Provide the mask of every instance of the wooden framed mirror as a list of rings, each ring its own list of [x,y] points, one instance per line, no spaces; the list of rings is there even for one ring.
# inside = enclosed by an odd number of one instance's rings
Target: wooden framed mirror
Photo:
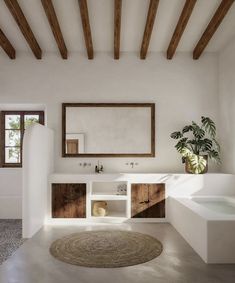
[[[66,157],[155,157],[155,104],[151,103],[62,103],[62,156]]]

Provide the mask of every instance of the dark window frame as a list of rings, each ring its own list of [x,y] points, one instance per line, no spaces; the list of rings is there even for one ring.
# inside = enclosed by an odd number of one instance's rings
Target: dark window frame
[[[1,120],[0,131],[0,146],[1,154],[0,163],[0,167],[7,168],[21,168],[22,166],[22,157],[23,141],[23,137],[25,129],[25,124],[24,119],[25,115],[38,115],[39,117],[39,124],[45,125],[44,124],[44,120],[45,122],[44,115],[44,111],[36,111],[38,110],[32,111],[17,111],[11,110],[9,111],[0,111]],[[5,149],[7,146],[5,145],[6,135],[5,120],[6,115],[19,115],[20,117],[20,129],[19,129],[21,134],[20,151],[20,157],[21,162],[19,163],[6,163],[5,156]]]

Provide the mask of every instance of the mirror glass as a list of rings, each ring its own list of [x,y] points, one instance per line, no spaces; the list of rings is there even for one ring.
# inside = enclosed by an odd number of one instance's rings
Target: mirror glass
[[[154,152],[153,148],[154,134],[154,104],[63,104],[63,130],[64,156],[85,156],[93,156],[139,156],[143,155],[148,156],[153,156]]]

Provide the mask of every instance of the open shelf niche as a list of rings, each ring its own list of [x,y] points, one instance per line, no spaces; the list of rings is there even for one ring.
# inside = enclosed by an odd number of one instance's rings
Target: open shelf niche
[[[129,209],[129,196],[130,192],[128,187],[128,183],[124,181],[114,181],[112,182],[92,182],[91,186],[90,197],[89,196],[90,202],[90,210],[91,208],[90,214],[92,218],[127,218]],[[93,206],[95,201],[105,201],[107,204],[107,216],[93,216]]]

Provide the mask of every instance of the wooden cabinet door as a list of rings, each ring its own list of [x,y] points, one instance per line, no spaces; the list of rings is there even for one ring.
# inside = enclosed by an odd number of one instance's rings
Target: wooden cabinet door
[[[134,218],[164,218],[165,216],[165,185],[163,184],[132,184],[131,187],[131,217]]]
[[[145,184],[132,184],[131,187],[131,216],[135,218],[139,218],[146,217],[146,212],[148,208],[148,186]]]
[[[150,184],[148,185],[149,195],[149,202],[148,217],[151,218],[164,218],[165,216],[165,185],[163,184]]]
[[[77,184],[71,183],[73,184],[52,184],[52,217],[55,218],[85,218],[86,216],[86,184]]]

